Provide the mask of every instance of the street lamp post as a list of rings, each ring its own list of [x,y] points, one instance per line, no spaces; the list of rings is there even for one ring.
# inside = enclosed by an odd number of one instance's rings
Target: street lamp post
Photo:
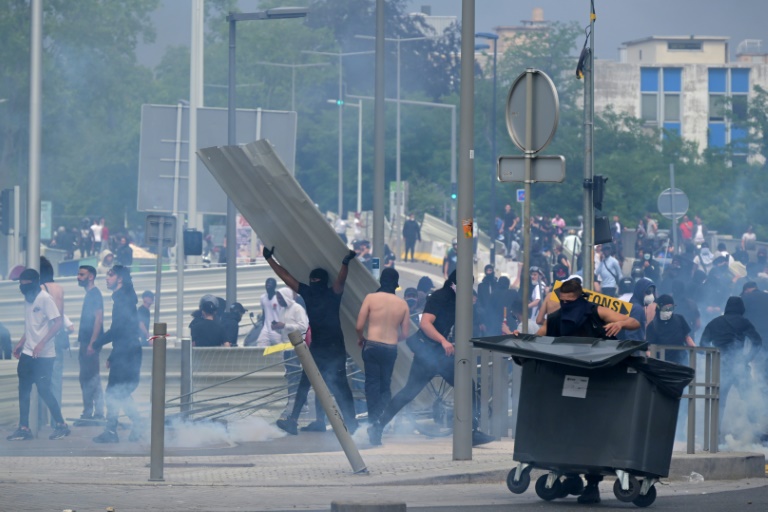
[[[357,197],[356,212],[362,212],[362,203],[361,199],[362,191],[362,134],[363,118],[362,99],[358,99],[358,104],[344,102],[346,106],[354,107],[358,109],[358,153],[357,186]],[[337,100],[328,99],[326,103],[337,104]]]
[[[495,266],[495,250],[496,242],[495,231],[496,195],[496,183],[497,179],[496,172],[497,147],[496,130],[497,73],[497,54],[498,34],[487,32],[480,32],[475,34],[475,37],[493,41],[493,97],[491,117],[492,141],[491,170],[490,205],[490,222],[489,226],[490,246],[490,264]]]
[[[236,52],[236,25],[238,21],[265,20],[300,18],[305,17],[309,10],[305,8],[293,8],[287,7],[270,9],[251,13],[240,13],[230,12],[227,18],[229,25],[229,57],[228,80],[228,145],[232,146],[237,144],[236,140]],[[227,242],[226,253],[227,264],[226,271],[226,298],[227,306],[231,306],[236,300],[236,227],[235,223],[236,211],[234,204],[228,197],[227,209],[226,238]]]
[[[339,67],[338,96],[338,141],[338,216],[343,217],[343,115],[342,117],[344,103],[343,100],[344,96],[343,89],[343,57],[356,55],[371,54],[376,53],[373,51],[351,52],[332,52],[310,51],[303,51],[302,53],[318,55],[338,57]]]

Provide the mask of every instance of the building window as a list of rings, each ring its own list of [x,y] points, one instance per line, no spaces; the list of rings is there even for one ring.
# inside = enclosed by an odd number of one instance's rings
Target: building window
[[[748,117],[749,68],[710,68],[708,72],[709,84],[709,134],[708,141],[710,147],[723,147],[731,143],[735,156],[742,157],[748,152],[747,139],[748,134],[745,127]]]
[[[688,41],[684,42],[678,41],[673,42],[671,41],[667,43],[668,50],[673,51],[701,51],[703,47],[703,43],[700,41]]]
[[[682,68],[641,68],[641,118],[649,125],[656,125],[660,124],[666,129],[676,131],[679,135],[681,131],[682,107]]]

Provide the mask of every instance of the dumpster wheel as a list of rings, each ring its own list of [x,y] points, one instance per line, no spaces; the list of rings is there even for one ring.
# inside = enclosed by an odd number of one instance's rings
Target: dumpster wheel
[[[562,485],[559,479],[555,479],[550,488],[546,487],[547,482],[549,475],[545,474],[540,476],[537,480],[535,486],[536,494],[542,499],[546,501],[551,501],[558,498],[564,497],[563,492]]]
[[[640,495],[631,502],[638,507],[644,508],[650,506],[656,500],[657,494],[655,486],[651,486],[645,495]]]
[[[507,477],[507,486],[510,491],[515,494],[523,494],[528,488],[530,484],[530,475],[531,467],[529,466],[523,470],[519,480],[515,482],[516,468],[511,469]]]
[[[626,490],[622,489],[621,480],[617,479],[614,483],[613,490],[615,496],[619,501],[626,502],[631,502],[640,496],[641,486],[640,482],[638,481],[636,477],[629,475],[628,478],[629,488]]]

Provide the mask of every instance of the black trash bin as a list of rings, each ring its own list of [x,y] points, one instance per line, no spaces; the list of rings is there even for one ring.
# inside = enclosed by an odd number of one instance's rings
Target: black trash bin
[[[643,342],[561,337],[557,338],[523,335],[472,339],[476,347],[506,353],[522,366],[522,372],[514,455],[514,459],[527,468],[533,467],[547,470],[559,476],[585,474],[620,475],[623,471],[636,487],[640,485],[637,477],[648,478],[651,487],[659,477],[668,476],[677,421],[680,397],[685,387],[695,376],[692,369],[663,361],[634,357],[633,353],[642,353],[648,346]],[[616,494],[619,499],[632,502],[639,494],[639,487],[628,495]]]

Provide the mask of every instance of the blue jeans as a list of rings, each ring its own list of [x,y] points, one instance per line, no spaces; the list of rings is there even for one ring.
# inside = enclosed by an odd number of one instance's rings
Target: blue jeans
[[[391,400],[391,379],[397,355],[397,345],[387,344],[369,340],[365,340],[362,355],[365,371],[365,393],[368,411],[368,422],[376,421],[384,407]]]

